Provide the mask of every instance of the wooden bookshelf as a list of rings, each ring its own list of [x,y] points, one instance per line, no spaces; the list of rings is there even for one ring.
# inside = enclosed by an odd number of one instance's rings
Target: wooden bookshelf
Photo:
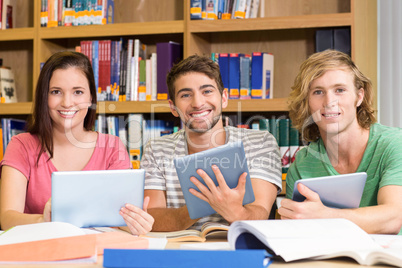
[[[244,20],[192,21],[189,16],[190,0],[129,0],[115,0],[115,24],[49,28],[40,28],[40,1],[17,0],[19,11],[15,29],[0,30],[0,53],[4,65],[12,67],[15,73],[17,91],[20,103],[12,104],[0,104],[0,117],[16,115],[26,115],[31,113],[35,85],[40,71],[40,63],[45,61],[51,54],[61,50],[72,50],[83,40],[108,39],[117,40],[121,37],[128,38],[138,38],[148,45],[148,53],[155,52],[157,42],[175,41],[183,44],[185,57],[196,53],[201,54],[237,52],[249,54],[254,51],[264,51],[273,53],[275,57],[274,100],[230,100],[226,112],[237,112],[239,108],[243,112],[287,112],[287,98],[301,62],[314,52],[314,34],[317,29],[332,27],[350,27],[352,43],[352,58],[363,71],[367,75],[372,79],[375,90],[377,86],[377,59],[376,0],[275,0],[265,1],[264,17]],[[104,105],[106,114],[151,113],[171,113],[167,102],[131,102],[123,103],[101,102],[98,106]],[[377,105],[375,96],[375,110]]]

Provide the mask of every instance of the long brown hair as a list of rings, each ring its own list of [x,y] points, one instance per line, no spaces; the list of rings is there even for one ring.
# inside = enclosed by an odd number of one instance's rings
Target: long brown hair
[[[84,120],[84,128],[87,130],[92,130],[94,126],[96,117],[96,107],[97,101],[95,84],[93,70],[89,59],[82,53],[68,51],[64,51],[53,54],[46,62],[43,66],[39,76],[36,88],[33,113],[31,117],[30,116],[28,131],[29,133],[38,137],[40,142],[40,150],[37,161],[37,165],[41,154],[47,151],[50,156],[49,161],[53,156],[53,130],[52,121],[49,112],[48,102],[49,84],[54,71],[60,69],[67,69],[72,67],[80,69],[86,77],[88,81],[92,102],[92,103]]]
[[[357,109],[357,121],[362,128],[368,129],[376,120],[374,116],[374,111],[372,107],[372,99],[373,91],[371,81],[358,68],[347,54],[334,50],[327,50],[313,54],[301,64],[299,72],[295,79],[289,99],[289,116],[292,121],[292,125],[302,133],[302,138],[306,141],[316,141],[320,136],[318,126],[312,121],[309,106],[308,96],[311,83],[316,79],[324,75],[326,71],[345,67],[350,70],[354,77],[354,83],[356,91],[363,87],[364,91],[364,98],[362,103]]]

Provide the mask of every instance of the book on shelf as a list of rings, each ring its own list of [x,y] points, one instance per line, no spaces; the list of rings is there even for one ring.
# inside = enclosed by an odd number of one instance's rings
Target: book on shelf
[[[234,3],[233,11],[233,15],[232,17],[236,19],[244,19],[246,14],[246,10],[247,2],[248,1],[250,0],[236,0]]]
[[[219,53],[219,58],[218,62],[220,69],[221,76],[224,88],[224,90],[226,90],[229,94],[229,54],[227,53]]]
[[[151,78],[151,100],[153,101],[157,100],[157,61],[157,54],[155,53],[151,53],[151,73],[152,71]]]
[[[21,119],[7,118],[2,118],[1,121],[3,135],[2,140],[3,138],[3,153],[5,153],[7,145],[8,145],[11,140],[12,137],[26,131],[26,121]]]
[[[1,20],[2,20],[0,29],[7,29],[16,28],[16,24],[17,6],[17,0],[2,0],[1,9]]]
[[[218,14],[218,1],[220,0],[206,0],[206,19],[209,20],[214,20],[218,19],[217,12]]]
[[[231,19],[232,17],[233,5],[235,1],[236,0],[225,0],[224,14],[223,12],[222,17],[222,19]]]
[[[191,0],[190,5],[190,19],[193,20],[198,20],[202,19],[201,15],[202,11],[202,0]]]
[[[190,19],[193,20],[206,19],[210,20],[223,19],[233,19],[256,18],[258,14],[258,10],[260,6],[260,0],[191,0],[190,5]]]
[[[141,101],[145,101],[146,99],[147,94],[146,81],[146,61],[145,59],[141,59],[139,62],[139,72],[138,95],[138,100]]]
[[[297,152],[300,150],[300,142],[299,131],[292,126],[292,122],[290,119],[289,134],[289,149],[290,159],[290,163],[293,163],[295,160]]]
[[[175,63],[177,63],[183,59],[183,48],[181,44],[175,42],[169,41],[171,42],[156,43],[157,63],[157,100],[168,100],[168,90],[166,82],[166,77],[168,73]]]
[[[265,249],[273,255],[287,262],[299,260],[320,260],[341,257],[348,257],[353,259],[358,263],[362,265],[367,265],[384,264],[401,267],[402,265],[402,238],[397,235],[392,236],[388,236],[388,242],[385,247],[378,243],[368,234],[358,226],[349,220],[343,219],[304,219],[302,220],[273,220],[239,221],[235,222],[230,226],[228,234],[228,241],[232,249]]]
[[[250,14],[249,18],[257,18],[258,16],[258,11],[260,7],[260,0],[252,0],[250,8]],[[263,0],[262,2],[264,2]]]
[[[18,101],[14,75],[14,73],[12,69],[7,67],[0,66],[0,93],[1,103],[13,103]]]
[[[137,237],[118,229],[112,228],[104,228],[100,231],[92,229],[79,228],[69,223],[57,222],[40,223],[23,225],[13,227],[5,231],[0,234],[0,263],[39,262],[57,262],[61,261],[74,262],[97,262],[97,255],[102,255],[105,248],[147,249],[149,245],[147,239]]]
[[[143,114],[129,114],[127,120],[128,132],[127,130],[128,136],[128,143],[127,145],[130,158],[130,159],[134,165],[133,161],[139,161],[141,158],[143,143],[142,144],[143,129],[142,129],[144,118]]]
[[[98,24],[96,25],[114,23],[114,0],[41,0],[41,9],[40,13],[41,23],[41,27],[51,27],[70,26],[87,25]]]
[[[239,91],[240,89],[240,57],[244,55],[243,54],[235,53],[230,53],[229,56],[229,77],[228,81],[229,95],[229,99],[239,99],[240,95]]]
[[[254,99],[268,99],[273,98],[273,91],[274,69],[274,58],[273,54],[269,53],[259,52],[252,52],[251,71],[251,97]]]
[[[239,86],[240,88],[240,99],[250,99],[251,97],[250,84],[251,62],[251,56],[247,54],[245,54],[240,56],[240,64],[239,62],[240,70],[240,74],[239,72],[240,78]]]
[[[212,222],[208,222],[203,224],[200,231],[192,229],[183,230],[179,231],[167,232],[150,232],[143,237],[164,238],[171,242],[185,242],[189,241],[198,242],[204,242],[210,238],[222,238],[227,239],[227,233],[229,229],[228,225]]]
[[[290,119],[286,118],[282,118],[278,119],[278,128],[279,138],[278,143],[280,152],[282,167],[282,173],[286,173],[290,165],[290,152],[289,139]]]
[[[345,53],[351,56],[351,36],[349,27],[342,27],[340,28],[320,29],[315,32],[315,51],[320,52],[329,49],[334,49]]]
[[[333,32],[334,38],[333,37],[334,43],[334,49],[345,53],[349,55],[350,57],[351,53],[351,36],[350,29],[348,26],[347,28],[341,27],[343,28],[335,28]]]

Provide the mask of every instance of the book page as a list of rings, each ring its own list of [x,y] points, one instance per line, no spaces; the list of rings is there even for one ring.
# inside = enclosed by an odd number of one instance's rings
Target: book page
[[[68,223],[56,222],[44,222],[46,223],[41,223],[22,225],[13,227],[7,230],[0,234],[0,245],[12,244],[17,243],[35,241],[49,239],[82,235],[87,234],[84,230],[80,228]]]
[[[235,238],[244,232],[250,232],[271,249],[273,250],[275,254],[281,256],[285,261],[289,261],[314,257],[331,254],[343,251],[356,251],[356,249],[365,250],[377,250],[382,248],[372,240],[368,234],[350,221],[342,219],[317,219],[313,220],[279,220],[257,221],[245,221],[235,222],[230,228],[228,237],[231,247],[235,249]]]
[[[210,239],[227,239],[227,233],[229,229],[229,226],[225,224],[222,224],[214,222],[207,222],[203,224],[201,228],[201,232],[204,237]]]
[[[183,231],[163,232],[150,232],[142,237],[165,238],[171,241],[201,241],[205,240],[201,237],[201,232],[197,230],[181,230]]]

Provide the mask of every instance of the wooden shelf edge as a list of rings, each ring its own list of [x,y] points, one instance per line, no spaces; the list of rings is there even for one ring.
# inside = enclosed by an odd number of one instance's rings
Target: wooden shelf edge
[[[33,40],[34,38],[34,28],[30,27],[26,27],[28,28],[16,28],[12,29],[0,30],[0,41],[9,41],[28,40]]]
[[[19,102],[17,103],[4,103],[0,104],[0,115],[27,115],[32,113],[32,102]]]
[[[329,14],[309,15],[293,16],[273,17],[249,19],[210,20],[193,20],[188,23],[188,28],[191,33],[224,32],[236,32],[264,30],[293,29],[324,27],[329,27],[352,26],[352,13],[338,13],[336,14]]]
[[[170,108],[168,101],[135,101],[119,102],[107,101],[105,102],[98,102],[97,109],[97,114],[119,114],[140,113],[170,113]]]
[[[284,112],[288,111],[287,98],[276,98],[272,99],[263,99],[255,100],[257,99],[241,100],[229,100],[228,106],[224,110],[224,112]]]
[[[137,101],[119,102],[107,101],[105,102],[98,102],[97,109],[97,114],[118,114],[141,113],[171,113],[168,101]],[[287,106],[287,98],[278,98],[276,99],[271,99],[257,100],[253,99],[249,100],[229,100],[229,105],[222,111],[227,112],[284,112],[288,111]],[[32,113],[32,102],[21,102],[19,103],[8,103],[0,104],[0,115],[27,115]]]
[[[170,113],[170,107],[168,101],[131,101],[127,102],[98,102],[97,112],[107,114],[116,114],[139,113]],[[222,111],[227,112],[284,112],[288,111],[287,105],[287,98],[278,98],[276,99],[271,99],[257,100],[253,99],[249,100],[229,100],[228,106]]]
[[[184,33],[184,20],[176,20],[178,21],[152,22],[146,22],[124,23],[101,25],[72,26],[70,27],[39,28],[39,37],[42,39],[73,38],[98,37],[106,38],[109,36],[141,35],[161,34]]]

